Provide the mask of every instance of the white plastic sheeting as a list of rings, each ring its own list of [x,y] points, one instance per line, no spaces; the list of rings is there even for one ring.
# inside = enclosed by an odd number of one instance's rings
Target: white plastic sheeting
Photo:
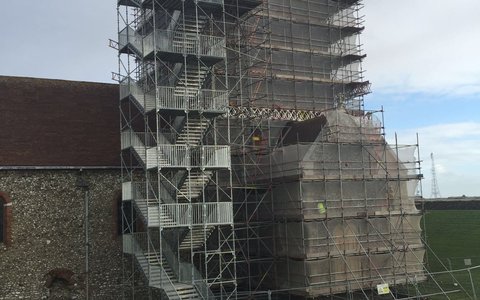
[[[387,145],[381,133],[381,124],[371,115],[355,116],[340,109],[325,113],[327,121],[314,143],[291,145],[280,148],[272,154],[272,176],[276,181],[270,193],[273,204],[273,212],[277,222],[274,229],[274,239],[278,288],[289,289],[295,294],[314,296],[364,289],[372,289],[378,284],[394,284],[411,283],[412,278],[424,280],[423,267],[424,247],[421,240],[420,213],[415,207],[414,196],[419,177],[414,147],[394,147]]]

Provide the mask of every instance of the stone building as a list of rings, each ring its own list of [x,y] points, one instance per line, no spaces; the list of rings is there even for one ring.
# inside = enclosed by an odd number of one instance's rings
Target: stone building
[[[0,299],[84,299],[87,290],[91,299],[121,299],[122,253],[118,208],[121,202],[119,158],[120,146],[118,124],[118,85],[0,76],[0,283]]]

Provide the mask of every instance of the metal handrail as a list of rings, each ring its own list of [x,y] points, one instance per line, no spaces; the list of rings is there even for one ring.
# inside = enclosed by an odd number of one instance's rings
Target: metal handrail
[[[142,132],[135,132],[130,129],[128,129],[121,132],[121,149],[126,149],[132,147],[152,147],[156,145],[155,139],[153,135],[147,132],[148,133]]]
[[[230,146],[221,146],[205,145],[192,149],[192,165],[204,167],[215,167],[230,168]]]
[[[148,258],[145,255],[145,251],[148,251],[149,249],[153,249],[153,253],[157,262],[160,266],[160,269],[162,273],[161,280],[161,286],[163,290],[165,282],[175,293],[180,299],[181,297],[176,288],[174,284],[166,272],[163,266],[163,261],[162,263],[161,257],[155,246],[149,236],[146,232],[143,233],[133,233],[133,241],[138,243],[134,245],[134,252],[136,256],[140,254],[144,256],[147,261],[150,269],[150,265]],[[149,275],[150,270],[149,269],[147,273],[143,270],[150,283],[150,273]],[[146,249],[142,248],[142,241],[143,245]],[[137,249],[141,251],[140,253],[137,252]],[[164,280],[166,277],[166,281]]]
[[[165,214],[172,217],[172,221],[167,221],[161,220],[159,224],[163,227],[189,226],[204,225],[216,225],[229,224],[233,223],[233,206],[231,202],[212,202],[210,203],[184,203],[162,204],[160,206],[160,214]]]
[[[158,151],[158,155],[165,159],[165,164],[172,167],[191,167],[190,158],[190,151],[186,145],[158,145],[157,147]]]
[[[203,299],[213,299],[215,298],[212,292],[204,281],[202,275],[194,265],[190,263],[184,262],[179,260],[174,252],[166,241],[162,237],[162,250],[165,258],[171,267],[173,272],[177,277],[179,281],[188,284],[193,284],[195,286],[196,290]]]
[[[129,44],[133,46],[138,49],[141,49],[141,36],[137,35],[134,29],[129,26],[126,26],[125,28],[120,31],[118,35],[119,35],[118,40],[119,49],[121,49]]]
[[[204,89],[200,90],[196,89],[189,89],[182,87],[159,86],[157,89],[157,104],[160,109],[196,110],[205,111],[214,111],[227,112],[228,108],[228,91],[218,90],[212,90]]]
[[[136,81],[130,77],[126,77],[120,81],[120,98],[123,99],[127,97],[132,96],[141,107],[143,110],[148,111],[155,109],[155,93],[151,91],[145,92],[143,87]]]
[[[160,255],[157,254],[159,253],[155,248],[155,247],[153,243],[150,239],[148,239],[150,246],[155,254],[155,257],[157,261],[161,266],[162,275],[164,275],[160,278],[162,278],[161,284],[163,288],[164,282],[163,278],[166,278],[168,281],[168,286],[172,288],[175,293],[177,297],[181,298],[181,297],[179,293],[174,284],[167,273],[166,272],[163,266],[163,262],[160,258]]]
[[[119,32],[119,50],[129,45],[131,45],[138,55],[147,56],[154,51],[154,44],[159,51],[179,53],[204,56],[220,57],[222,58],[226,56],[226,45],[225,38],[223,37],[199,34],[187,35],[188,33],[184,31],[175,30],[157,30],[144,37],[139,34],[129,26],[128,26]]]
[[[151,148],[147,149],[147,156],[151,152],[157,151],[156,155],[162,159],[162,167],[179,167],[183,168],[194,167],[217,168],[230,168],[230,147],[222,145],[217,146],[211,145],[207,145],[195,147],[188,147],[187,145],[177,144],[172,145],[159,145],[155,148]]]

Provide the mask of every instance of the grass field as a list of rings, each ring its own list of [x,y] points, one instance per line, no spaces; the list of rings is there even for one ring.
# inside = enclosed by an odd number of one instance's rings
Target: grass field
[[[447,257],[451,260],[453,269],[465,268],[463,258],[472,258],[472,265],[480,265],[480,210],[465,211],[430,211],[426,213],[425,217],[427,241],[428,245],[435,253],[438,257],[442,258],[444,263],[448,266]],[[434,256],[430,250],[427,254],[431,271],[440,271],[444,270],[441,264]]]
[[[465,263],[465,259],[471,259],[471,266],[475,266],[480,265],[480,210],[448,210],[440,211],[428,211],[425,216],[426,235],[428,246],[427,256],[428,268],[432,273],[444,271],[447,269],[463,269],[469,267]],[[430,280],[424,286],[425,290],[440,291],[439,285],[445,290],[465,290],[455,293],[449,294],[450,299],[474,299],[471,281],[468,271],[454,272],[455,279],[449,274],[440,274],[432,276],[436,281]],[[472,278],[476,291],[477,299],[480,299],[480,269],[471,270],[472,274]],[[448,299],[444,296],[433,296],[428,299]],[[457,280],[457,286],[453,285]]]

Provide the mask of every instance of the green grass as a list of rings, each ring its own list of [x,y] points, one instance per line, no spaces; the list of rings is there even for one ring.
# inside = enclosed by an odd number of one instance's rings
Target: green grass
[[[471,259],[472,266],[480,265],[480,210],[463,210],[459,211],[451,210],[449,211],[428,211],[425,216],[426,238],[428,246],[427,257],[427,265],[430,272],[439,272],[448,269],[461,269],[466,268],[464,259]],[[466,290],[458,293],[449,294],[450,299],[472,299],[467,296],[467,292],[473,298],[473,294],[469,275],[467,271],[453,273],[455,279],[449,274],[434,275],[434,279],[441,285],[444,290],[452,290],[464,288]],[[472,270],[472,275],[478,299],[480,299],[480,269]],[[432,279],[423,285],[424,291],[441,291]],[[444,296],[435,296],[428,299],[448,299]],[[458,281],[459,286],[454,286],[454,281]]]
[[[454,269],[465,268],[463,258],[472,258],[472,265],[480,265],[480,210],[466,210],[462,211],[428,211],[425,216],[427,244],[448,268],[449,267],[447,258],[449,258]],[[437,260],[431,250],[427,252],[429,267],[431,271],[442,271],[444,268],[438,259]]]

